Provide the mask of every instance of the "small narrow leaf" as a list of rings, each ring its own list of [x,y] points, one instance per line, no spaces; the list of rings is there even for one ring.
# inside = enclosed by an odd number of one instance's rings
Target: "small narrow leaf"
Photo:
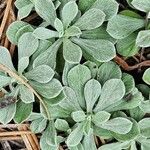
[[[67,121],[62,119],[57,119],[55,122],[55,127],[57,130],[64,131],[68,131],[66,130],[70,129],[69,125]]]
[[[85,111],[74,111],[76,112],[72,112],[71,117],[72,115],[73,120],[76,122],[81,122],[85,120],[86,116],[84,112]]]
[[[19,60],[18,65],[18,73],[21,74],[22,74],[24,70],[28,67],[29,63],[29,57],[23,57]]]
[[[75,36],[79,36],[83,33],[81,31],[78,27],[74,26],[73,26],[69,27],[69,28],[65,30],[65,35],[64,36],[68,37]]]

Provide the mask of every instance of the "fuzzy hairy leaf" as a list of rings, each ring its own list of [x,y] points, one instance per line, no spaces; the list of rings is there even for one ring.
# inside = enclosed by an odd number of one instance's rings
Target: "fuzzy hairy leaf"
[[[30,71],[26,73],[25,72],[25,76],[27,79],[36,81],[40,83],[48,83],[53,77],[55,73],[51,68],[52,67],[50,67],[46,65],[41,65],[39,66],[38,66],[34,68]]]
[[[131,17],[123,15],[117,15],[115,16],[108,22],[107,31],[113,38],[117,39],[121,39],[125,38],[135,31],[143,27],[144,27],[145,23],[144,24],[144,20]]]
[[[78,100],[79,103],[81,107],[85,108],[84,92],[84,86],[87,81],[91,78],[91,73],[90,71],[86,66],[82,65],[78,65],[76,66],[69,71],[68,76],[68,81],[69,85],[75,92],[77,96]]]
[[[77,45],[73,43],[68,39],[65,39],[63,43],[63,56],[64,58],[67,62],[75,64],[80,62],[80,61],[82,57],[82,52],[81,48]]]
[[[53,0],[36,0],[34,1],[35,5],[35,9],[39,16],[52,25],[54,25],[54,22],[56,18],[56,12],[55,7],[52,1]]]
[[[82,48],[84,52],[88,53],[90,56],[94,57],[97,61],[102,62],[107,62],[114,58],[116,55],[115,47],[114,46],[112,42],[111,44],[111,42],[107,40],[103,40],[99,39],[100,40],[84,39],[78,38],[74,38],[71,40]]]
[[[31,1],[29,0],[16,0],[15,3],[15,7],[16,5],[17,9],[19,9],[26,6],[27,5],[31,4]]]
[[[55,122],[55,127],[57,130],[64,131],[68,131],[66,130],[70,129],[69,125],[67,121],[62,119],[57,119]]]
[[[93,3],[92,8],[96,8],[101,10],[102,11],[106,14],[106,16],[105,20],[109,20],[110,19],[117,14],[119,6],[119,4],[114,0],[96,0],[94,4]]]
[[[64,27],[62,21],[60,19],[56,18],[54,24],[55,29],[59,32],[59,37],[63,36],[64,32]]]
[[[63,36],[67,37],[76,36],[80,36],[82,33],[80,29],[81,28],[79,28],[75,26],[73,26],[69,27],[69,28],[65,30],[65,35]]]
[[[139,106],[141,110],[145,113],[150,113],[150,100],[146,100],[148,101],[143,101],[140,106]]]
[[[150,68],[148,68],[144,73],[143,78],[144,82],[148,84],[149,86],[150,84]]]
[[[75,1],[68,1],[70,2],[66,3],[62,10],[62,15],[61,13],[63,22],[65,28],[67,28],[76,16],[78,12],[78,7]]]
[[[0,75],[0,89],[3,87],[7,86],[11,81],[11,78],[3,75]]]
[[[14,117],[14,121],[19,124],[19,123],[23,123],[30,115],[32,111],[33,107],[33,106],[32,102],[31,104],[27,104],[21,101],[18,101],[17,104],[16,109],[16,113]]]
[[[82,30],[89,30],[97,28],[102,25],[105,19],[105,15],[101,10],[93,8],[94,9],[91,9],[84,13],[77,21],[74,25],[78,27]]]
[[[18,73],[21,74],[22,74],[27,67],[28,67],[29,63],[29,57],[23,57],[19,59],[18,66]]]
[[[100,83],[96,80],[94,79],[89,80],[85,85],[84,90],[84,95],[86,103],[86,108],[87,112],[92,112],[94,105],[98,99],[98,98],[100,95],[101,91],[101,87]]]
[[[85,111],[74,111],[76,112],[72,112],[71,116],[75,122],[81,122],[85,120],[86,116],[84,112]]]
[[[102,88],[101,95],[94,111],[97,112],[101,110],[103,110],[108,109],[106,108],[116,103],[122,99],[125,93],[125,87],[123,82],[121,81],[123,80],[117,79],[111,79],[107,81],[106,81],[103,87]]]

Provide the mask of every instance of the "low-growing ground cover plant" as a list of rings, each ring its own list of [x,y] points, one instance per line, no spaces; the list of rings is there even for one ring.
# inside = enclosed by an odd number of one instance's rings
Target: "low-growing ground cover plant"
[[[8,49],[0,46],[0,89],[4,96],[0,100],[0,123],[7,124],[13,120],[16,123],[30,122],[30,127],[33,132],[41,135],[40,144],[42,150],[58,150],[61,145],[64,149],[77,150],[150,150],[150,120],[149,116],[150,110],[150,67],[149,55],[150,39],[150,24],[149,20],[150,16],[150,4],[149,0],[86,0],[16,0],[15,5],[18,10],[18,20],[12,23],[7,30],[7,36],[10,42],[17,46],[16,58],[13,62]],[[35,12],[39,17],[36,23],[32,23],[26,22],[24,18],[28,16]],[[138,71],[132,72],[127,72],[135,69]],[[136,74],[140,74],[139,78]]]

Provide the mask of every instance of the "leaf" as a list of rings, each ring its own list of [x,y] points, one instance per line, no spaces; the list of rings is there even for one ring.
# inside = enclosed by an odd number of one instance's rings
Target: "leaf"
[[[147,138],[149,138],[150,136],[150,118],[146,118],[142,119],[141,121],[139,121],[138,125],[139,123],[140,132],[141,130],[141,135]]]
[[[60,39],[58,40],[51,45],[46,51],[42,53],[35,59],[33,63],[33,67],[36,67],[44,64],[49,66],[53,69],[55,69],[56,65],[56,55],[59,48],[62,43],[62,39]]]
[[[22,74],[24,70],[28,67],[29,63],[29,57],[24,57],[20,58],[20,59],[18,63],[18,73],[21,74]]]
[[[145,113],[150,113],[150,100],[145,100],[147,101],[142,101],[139,107],[140,107],[141,110]]]
[[[27,32],[29,33],[24,33],[20,38],[18,42],[18,55],[19,59],[23,57],[30,57],[37,49],[39,44],[38,39],[37,39],[33,36],[31,32]]]
[[[58,130],[62,131],[66,131],[70,129],[69,125],[67,121],[63,119],[57,119],[55,122],[55,128]]]
[[[26,22],[20,21],[16,21],[12,23],[8,28],[6,33],[7,37],[11,43],[16,44],[18,43],[18,39],[16,38],[16,34],[19,30],[20,29],[25,26],[28,25]]]
[[[23,102],[29,104],[27,103],[31,103],[35,101],[34,96],[34,95],[31,90],[30,92],[30,89],[29,89],[23,85],[21,85],[19,86],[20,94],[20,98]]]
[[[74,111],[76,112],[72,112],[71,116],[75,122],[81,122],[85,120],[86,116],[84,112],[85,111]]]
[[[63,46],[63,56],[64,58],[67,62],[75,64],[80,62],[80,61],[82,57],[82,52],[81,48],[77,45],[73,43],[68,39],[66,39],[65,41],[64,39]]]
[[[131,34],[125,38],[118,40],[117,43],[116,48],[117,46],[117,52],[121,55],[127,57],[133,56],[138,53],[138,51],[141,49],[137,46],[136,41],[137,33],[133,33]]]
[[[36,38],[44,40],[53,38],[58,37],[59,37],[59,33],[56,31],[50,30],[43,27],[39,27],[35,29],[33,33],[33,34]]]
[[[119,79],[111,79],[107,81],[106,81],[103,87],[102,88],[101,95],[99,99],[98,104],[97,104],[95,109],[94,110],[95,112],[99,112],[97,111],[108,109],[106,108],[116,103],[122,99],[125,93],[125,87],[123,82]]]
[[[149,95],[150,87],[148,85],[144,84],[139,84],[135,86],[138,88],[138,89],[146,99],[149,99]]]
[[[149,86],[150,84],[150,68],[148,68],[144,73],[143,78],[144,82],[148,84]]]
[[[11,104],[13,105],[9,105],[9,106],[2,109],[0,109],[0,122],[5,125],[9,123],[13,118],[15,116],[16,110],[16,104]]]
[[[84,92],[84,86],[87,81],[91,78],[91,73],[90,71],[86,66],[82,65],[78,65],[76,66],[69,71],[68,76],[68,83],[70,87],[74,90],[77,96],[79,104],[80,104],[80,106],[84,108],[85,107]]]
[[[31,4],[29,4],[19,9],[18,13],[18,17],[20,20],[28,16],[32,10],[34,6],[31,2]]]
[[[26,73],[25,72],[25,76],[27,79],[36,81],[40,83],[48,83],[53,77],[55,73],[51,68],[52,67],[50,67],[46,65],[41,65],[39,66],[38,66],[34,68],[30,71]]]
[[[112,131],[119,134],[126,134],[131,130],[133,123],[129,120],[125,118],[119,117],[112,119],[102,124],[101,127],[108,130]]]
[[[10,83],[11,83],[11,78],[3,75],[0,75],[0,89],[6,86]]]
[[[111,114],[105,111],[100,111],[96,113],[92,116],[92,121],[96,126],[101,127],[101,123],[102,124],[108,121],[111,115]]]
[[[32,103],[30,104],[23,103],[22,101],[18,101],[17,103],[16,112],[14,119],[15,122],[19,124],[19,123],[23,123],[30,115],[32,111],[33,107],[33,104]]]
[[[39,16],[52,25],[54,25],[54,22],[56,18],[56,12],[55,7],[52,1],[53,0],[36,0],[34,1],[35,5],[35,9]]]
[[[26,6],[27,5],[31,4],[31,1],[29,0],[16,0],[15,3],[14,3],[17,8],[18,9],[19,9]]]
[[[73,38],[72,41],[78,45],[83,49],[83,52],[87,53],[91,56],[95,58],[97,61],[102,62],[107,62],[114,58],[116,55],[115,48],[113,44],[114,43],[112,43],[107,40],[103,40],[99,39],[100,40],[85,39],[77,38]],[[84,56],[84,53],[83,54]]]
[[[39,83],[35,81],[30,81],[30,83],[37,92],[45,98],[49,99],[54,98],[60,94],[62,90],[62,86],[60,82],[61,81],[59,81],[56,79],[52,79],[50,82],[46,83]]]
[[[39,133],[43,132],[43,131],[46,127],[47,123],[47,119],[46,119],[42,117],[37,119],[36,119],[31,122],[30,127],[31,131],[34,133]]]
[[[65,91],[66,98],[60,102],[60,106],[65,109],[69,111],[70,112],[81,110],[81,108],[78,102],[78,99],[74,90],[69,87],[65,86],[64,89],[64,93]]]
[[[91,8],[95,8],[99,9],[104,12],[106,16],[105,20],[109,20],[110,19],[117,14],[119,6],[119,4],[114,0],[96,0],[94,4],[93,4]]]
[[[78,12],[78,7],[75,1],[71,1],[67,3],[66,3],[63,8],[62,10],[62,14],[61,14],[63,22],[65,28],[67,28],[76,16]]]
[[[64,33],[64,27],[62,21],[60,19],[56,18],[54,24],[55,29],[59,32],[59,37],[62,37]]]
[[[83,128],[83,125],[82,124],[78,124],[78,126],[72,131],[68,137],[66,142],[67,146],[77,146],[80,142],[82,140],[83,134],[83,130],[82,132]]]
[[[0,58],[0,64],[2,64],[7,67],[13,71],[15,71],[15,69],[13,65],[11,57],[9,51],[4,47],[0,46],[0,55],[1,53]],[[7,58],[7,59],[6,60],[6,58]]]
[[[150,10],[150,1],[148,0],[143,0],[145,1],[141,0],[132,0],[131,4],[137,9],[144,12],[149,12]]]
[[[149,41],[150,39],[150,31],[148,30],[144,30],[139,32],[136,40],[136,44],[140,47],[149,47],[150,45]]]
[[[115,16],[108,22],[107,31],[113,38],[117,39],[121,39],[125,38],[131,34],[135,31],[143,27],[144,27],[144,21],[143,19],[139,19],[123,15],[117,15]]]
[[[103,85],[107,80],[112,79],[121,79],[122,74],[121,70],[117,64],[113,62],[110,61],[110,62],[103,63],[99,68],[98,71],[97,78],[99,82]]]
[[[131,17],[135,18],[142,19],[142,16],[135,12],[131,10],[124,10],[118,13],[120,14]],[[127,0],[127,1],[128,1],[129,0]],[[133,7],[133,6],[132,5],[132,7]],[[135,9],[135,8],[134,7],[134,9]]]
[[[81,31],[78,27],[74,26],[73,26],[69,27],[69,28],[65,30],[65,32],[64,36],[67,37],[75,36],[79,36],[83,33]]]
[[[133,91],[133,90],[135,87],[135,82],[133,76],[129,75],[131,74],[123,73],[122,78],[122,82],[123,80],[126,90],[126,95]]]
[[[102,25],[105,19],[105,15],[101,10],[93,8],[94,9],[91,9],[86,12],[78,19],[74,25],[78,27],[82,30],[89,30],[97,28]]]
[[[95,104],[98,99],[98,98],[100,95],[101,91],[101,87],[100,83],[96,80],[94,79],[89,80],[85,85],[84,90],[84,95],[86,103],[86,107],[87,113],[92,112],[93,108]]]

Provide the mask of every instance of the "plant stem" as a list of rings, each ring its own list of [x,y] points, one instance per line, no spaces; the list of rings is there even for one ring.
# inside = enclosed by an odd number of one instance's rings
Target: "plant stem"
[[[41,104],[44,108],[47,116],[49,121],[50,120],[51,120],[50,114],[46,105],[39,94],[35,91],[29,83],[26,82],[28,81],[26,81],[19,76],[14,72],[4,65],[0,64],[0,70],[2,70],[4,72],[8,73],[8,75],[15,79],[24,85],[29,89],[30,89],[30,91],[34,93],[34,94],[38,99]]]

